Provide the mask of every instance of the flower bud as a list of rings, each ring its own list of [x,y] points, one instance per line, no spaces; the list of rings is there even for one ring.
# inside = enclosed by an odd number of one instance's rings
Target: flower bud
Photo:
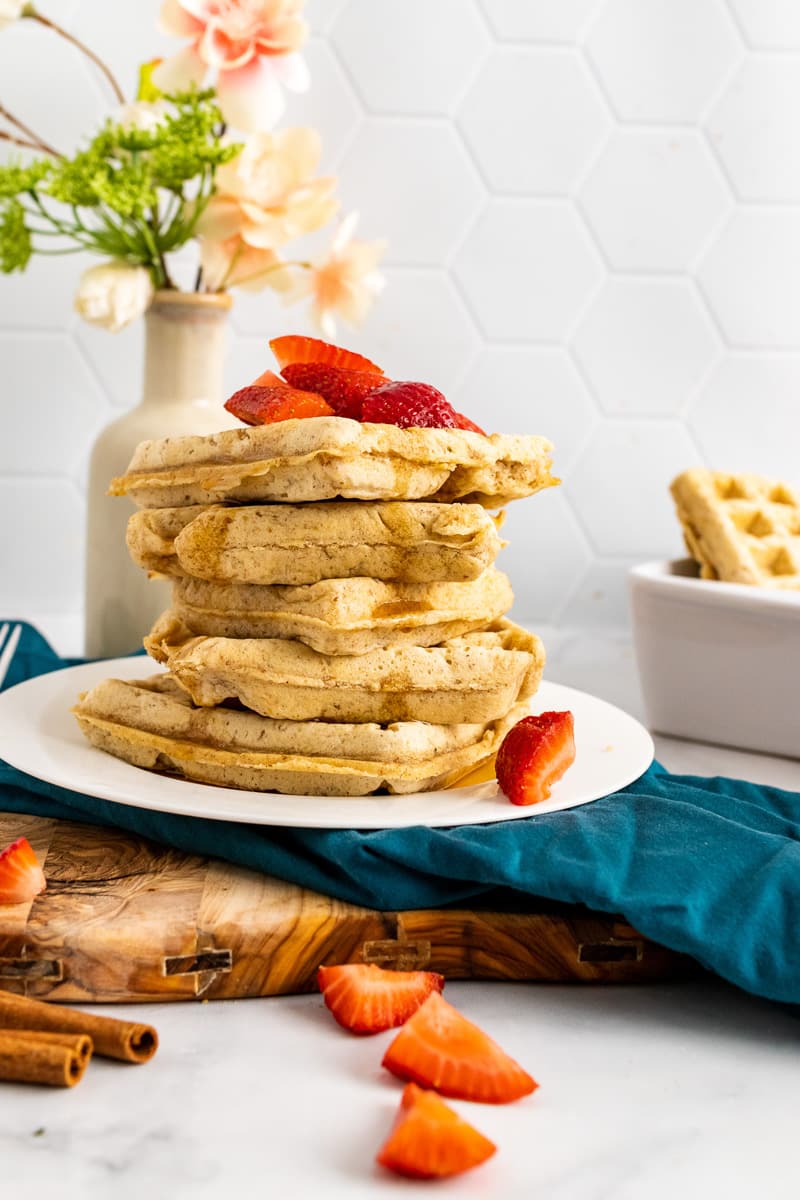
[[[129,265],[119,261],[110,261],[88,269],[82,274],[74,305],[79,314],[88,322],[116,332],[143,314],[150,304],[154,290],[150,273],[145,267]]]

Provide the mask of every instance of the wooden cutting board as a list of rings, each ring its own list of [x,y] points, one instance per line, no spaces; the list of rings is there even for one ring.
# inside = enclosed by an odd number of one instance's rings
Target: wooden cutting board
[[[452,978],[553,981],[616,982],[673,978],[696,970],[691,961],[643,938],[621,919],[576,907],[531,900],[528,911],[503,911],[481,908],[380,912],[354,906],[217,860],[188,855],[117,830],[0,812],[0,847],[25,834],[35,849],[47,874],[48,889],[31,904],[0,907],[0,988],[53,1000],[118,1002],[226,998],[312,991],[318,965],[360,960],[401,969],[429,968]]]

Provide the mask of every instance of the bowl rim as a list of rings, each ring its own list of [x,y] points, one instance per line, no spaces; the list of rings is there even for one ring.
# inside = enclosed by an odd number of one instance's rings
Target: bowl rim
[[[729,607],[761,611],[772,610],[776,615],[780,611],[800,612],[800,589],[795,591],[772,589],[745,584],[703,579],[698,576],[682,572],[678,569],[697,565],[692,558],[654,560],[632,566],[629,570],[629,586],[663,592],[704,605]]]

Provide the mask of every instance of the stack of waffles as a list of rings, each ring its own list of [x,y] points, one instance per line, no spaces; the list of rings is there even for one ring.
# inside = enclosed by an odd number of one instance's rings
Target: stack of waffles
[[[782,589],[800,589],[800,497],[788,483],[750,474],[731,474],[695,467],[684,472],[673,481],[671,489],[689,552],[699,565],[701,577]]]
[[[402,428],[335,417],[290,420],[202,437],[144,442],[112,490],[138,504],[127,531],[130,554],[144,570],[173,578],[173,603],[145,640],[146,651],[168,671],[136,683],[108,679],[81,698],[74,713],[91,743],[138,766],[219,785],[296,794],[335,795],[412,792],[448,786],[493,756],[506,731],[526,713],[541,678],[545,652],[538,638],[504,618],[514,599],[509,581],[493,564],[501,547],[499,509],[552,484],[549,442],[539,437],[486,436],[463,429]]]

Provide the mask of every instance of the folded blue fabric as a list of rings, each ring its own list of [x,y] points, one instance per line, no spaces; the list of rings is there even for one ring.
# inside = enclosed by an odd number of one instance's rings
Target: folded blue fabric
[[[715,973],[760,996],[800,1004],[800,794],[729,779],[670,775],[656,762],[638,781],[618,793],[580,808],[503,823],[445,829],[414,828],[380,831],[286,829],[189,818],[131,808],[56,788],[0,763],[0,809],[121,827],[187,852],[221,858],[357,904],[384,910],[427,908],[471,900],[507,888],[518,902],[528,895],[584,904],[595,910],[620,913],[646,937],[691,956]],[[5,685],[66,665],[33,628],[26,626]]]

